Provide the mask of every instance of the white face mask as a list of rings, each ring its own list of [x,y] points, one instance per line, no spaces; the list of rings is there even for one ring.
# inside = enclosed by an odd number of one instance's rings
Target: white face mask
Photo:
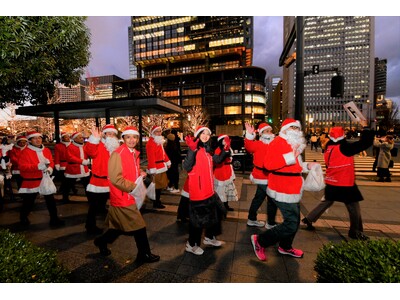
[[[118,139],[115,137],[109,137],[109,136],[105,138],[104,143],[104,144],[106,148],[109,152],[110,154],[116,149],[120,146]]]
[[[260,140],[265,144],[268,144],[274,139],[275,135],[271,133],[265,133],[260,136]]]

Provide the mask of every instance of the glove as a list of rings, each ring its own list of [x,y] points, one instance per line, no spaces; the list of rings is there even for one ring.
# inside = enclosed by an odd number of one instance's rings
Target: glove
[[[315,162],[310,162],[307,164],[307,168],[310,170],[314,168],[315,166],[320,165],[319,163]]]
[[[89,160],[88,159],[84,159],[82,162],[82,165],[86,166],[89,165]]]
[[[55,168],[58,172],[60,170],[60,166],[61,165],[57,164],[56,163]]]
[[[185,141],[188,146],[192,151],[196,151],[197,150],[197,146],[199,141],[198,139],[195,143],[193,140],[191,136],[186,136],[185,139]]]
[[[39,170],[44,171],[46,169],[47,169],[46,163],[42,162],[38,164],[38,168]]]
[[[225,143],[224,149],[225,151],[229,151],[229,150],[231,146],[231,140],[227,135],[224,139]]]
[[[43,172],[48,174],[51,175],[53,170],[51,167],[47,167],[49,168],[46,168]]]

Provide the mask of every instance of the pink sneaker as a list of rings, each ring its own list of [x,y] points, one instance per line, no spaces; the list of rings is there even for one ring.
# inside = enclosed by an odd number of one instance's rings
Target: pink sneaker
[[[261,247],[258,242],[258,236],[256,235],[251,235],[251,240],[253,247],[254,251],[256,255],[259,260],[264,261],[267,259],[265,253],[265,248]]]
[[[286,250],[281,247],[278,247],[278,251],[280,254],[289,255],[298,258],[302,258],[304,254],[302,250],[293,248]]]

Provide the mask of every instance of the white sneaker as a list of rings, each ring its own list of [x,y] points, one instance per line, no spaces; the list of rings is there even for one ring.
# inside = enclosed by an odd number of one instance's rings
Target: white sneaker
[[[266,224],[262,221],[254,220],[256,221],[250,220],[248,220],[247,223],[248,226],[259,227],[264,227],[265,225]]]
[[[175,193],[176,194],[180,193],[180,190],[178,189],[174,189],[170,190],[171,193]]]
[[[192,247],[189,243],[188,241],[186,244],[186,246],[185,251],[196,255],[202,255],[204,252],[204,250],[195,244],[196,245]]]
[[[212,238],[214,239],[212,239],[205,237],[203,243],[208,246],[219,247],[225,243],[223,242],[218,240],[214,237]]]
[[[271,225],[267,223],[266,222],[265,228],[267,229],[271,229],[277,226],[277,224]]]
[[[174,189],[171,187],[167,187],[166,190],[170,192]]]

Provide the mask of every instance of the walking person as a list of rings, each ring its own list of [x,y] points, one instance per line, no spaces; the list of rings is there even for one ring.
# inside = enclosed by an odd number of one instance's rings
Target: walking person
[[[108,168],[108,163],[111,153],[120,146],[117,136],[118,132],[114,125],[108,124],[103,127],[101,131],[97,127],[92,128],[92,132],[84,148],[85,153],[92,159],[92,164],[90,181],[86,188],[86,192],[89,205],[85,227],[88,234],[100,234],[103,230],[96,226],[96,216],[107,211],[106,207],[106,203],[109,198]]]
[[[250,206],[248,214],[247,226],[265,227],[269,229],[277,225],[275,219],[276,219],[277,207],[270,197],[266,194],[269,175],[270,172],[263,167],[265,159],[268,157],[268,148],[270,143],[274,140],[275,136],[272,131],[272,127],[267,123],[260,123],[258,127],[259,139],[256,141],[256,132],[253,126],[248,123],[245,123],[246,133],[244,142],[246,151],[253,154],[253,169],[250,175],[250,180],[257,185],[257,189]],[[265,222],[257,220],[257,213],[264,201],[267,196],[267,221]]]
[[[20,222],[22,226],[26,227],[30,225],[28,217],[33,208],[35,200],[38,194],[42,178],[45,172],[51,175],[53,171],[54,163],[51,151],[42,144],[42,134],[35,131],[27,132],[28,145],[21,151],[19,163],[20,174],[22,178],[21,188],[17,191],[21,196],[23,200],[22,206],[20,212]],[[49,225],[52,227],[57,227],[64,226],[65,222],[58,217],[58,213],[53,193],[49,195],[44,195],[45,201],[50,217]]]
[[[299,249],[293,248],[292,244],[298,229],[300,220],[300,201],[302,197],[303,189],[303,183],[302,172],[308,172],[312,167],[319,163],[313,162],[307,163],[303,162],[300,154],[303,152],[306,146],[306,141],[301,130],[301,125],[299,121],[292,119],[286,119],[282,124],[279,134],[269,145],[268,154],[264,162],[264,167],[271,171],[268,182],[267,194],[271,197],[273,201],[281,212],[283,219],[282,223],[259,234],[252,235],[251,240],[255,254],[259,260],[266,260],[265,248],[273,245],[279,242],[278,251],[281,254],[299,258],[303,257],[303,251]]]
[[[155,184],[156,195],[156,199],[153,203],[153,208],[164,209],[165,207],[161,201],[161,194],[162,190],[166,188],[168,184],[168,178],[166,173],[169,167],[171,166],[171,162],[164,150],[163,143],[164,145],[164,139],[162,135],[162,131],[161,126],[154,125],[151,130],[151,135],[146,145],[146,151],[148,164],[147,167],[147,173],[153,176],[153,181]]]
[[[389,166],[391,159],[391,151],[394,146],[394,139],[392,135],[387,135],[385,136],[374,140],[373,145],[378,148],[379,148],[379,152],[377,162],[377,175],[378,177],[377,182],[391,182],[391,175],[389,170]]]
[[[121,235],[133,236],[135,240],[137,248],[137,254],[135,262],[139,264],[156,262],[160,260],[160,256],[151,253],[150,247],[147,235],[146,226],[145,222],[136,204],[136,200],[131,193],[136,187],[135,181],[141,176],[145,177],[146,173],[140,169],[140,163],[139,152],[135,149],[139,141],[140,136],[136,127],[128,126],[123,131],[121,135],[124,143],[112,152],[108,164],[108,170],[110,194],[110,205],[105,222],[109,229],[101,236],[94,239],[94,243],[99,249],[101,255],[106,256],[111,255],[111,250],[108,249],[107,244],[111,244]]]
[[[171,164],[167,171],[168,184],[167,189],[170,193],[180,194],[179,185],[179,165],[182,161],[181,160],[181,154],[176,142],[176,136],[171,133],[167,135],[167,142],[165,148],[165,152],[170,160]]]
[[[201,239],[204,228],[205,231],[204,245],[209,246],[218,247],[222,246],[223,242],[215,238],[221,231],[221,224],[222,214],[226,214],[225,208],[219,200],[215,192],[214,187],[213,164],[219,164],[225,159],[229,152],[228,144],[220,155],[212,155],[210,140],[211,133],[210,129],[204,126],[198,126],[194,135],[194,139],[190,136],[186,136],[185,140],[188,146],[188,153],[183,163],[183,168],[188,172],[189,182],[189,238],[186,244],[185,251],[197,255],[201,255],[205,252],[201,247]]]
[[[363,232],[363,227],[360,207],[359,202],[364,199],[355,182],[355,177],[354,156],[364,150],[369,148],[373,144],[374,136],[374,132],[367,127],[366,121],[360,121],[364,128],[360,140],[356,142],[350,143],[346,141],[344,131],[342,127],[332,127],[330,133],[330,140],[327,144],[326,150],[324,156],[326,167],[326,171],[325,182],[326,184],[324,197],[318,205],[301,220],[306,225],[308,230],[314,230],[312,223],[316,221],[322,214],[325,210],[332,206],[334,202],[343,202],[346,206],[350,220],[350,228],[347,236],[353,239],[365,240],[369,239]]]
[[[20,155],[23,149],[25,149],[28,141],[25,135],[18,135],[16,139],[16,144],[14,144],[14,146],[11,150],[9,155],[12,166],[11,167],[12,176],[16,181],[18,190],[21,187],[22,181],[22,176],[21,178],[19,167]]]
[[[310,140],[311,144],[311,151],[312,151],[314,147],[316,152],[318,151],[318,137],[314,132],[311,136]]]
[[[233,152],[230,147],[231,141],[228,135],[222,133],[217,139],[217,147],[214,152],[215,155],[219,155],[227,149],[229,149],[229,153],[224,160],[220,163],[214,165],[214,187],[216,192],[223,203],[227,211],[233,211],[234,209],[229,206],[228,202],[235,201],[239,200],[237,191],[234,182],[235,178],[235,174],[232,165],[232,156]]]

